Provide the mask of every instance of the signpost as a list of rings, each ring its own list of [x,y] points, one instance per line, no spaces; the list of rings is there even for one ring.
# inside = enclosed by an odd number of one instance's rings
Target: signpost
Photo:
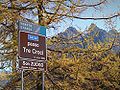
[[[19,69],[22,69],[22,90],[23,90],[23,70],[35,70],[42,71],[42,90],[44,90],[44,72],[46,68],[46,28],[43,26],[39,26],[35,24],[23,21],[19,21],[18,23],[19,35]]]
[[[37,59],[40,60],[46,60],[46,38],[43,36],[37,35],[39,34],[34,34],[26,32],[21,32],[20,30],[19,37],[19,56],[23,58]]]
[[[44,68],[44,64],[46,60],[46,39],[45,37],[40,35],[27,32],[20,31],[19,36],[19,55],[20,59],[19,62],[20,60],[19,64],[19,68],[24,69],[33,69],[31,70],[35,69],[40,70],[41,67],[43,69]],[[26,58],[26,60],[22,60],[25,58]]]

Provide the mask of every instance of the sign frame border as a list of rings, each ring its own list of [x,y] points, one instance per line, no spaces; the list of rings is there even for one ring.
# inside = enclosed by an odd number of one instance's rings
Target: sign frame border
[[[32,32],[19,30],[18,39],[18,58],[19,56],[18,63],[18,69],[21,70],[28,70],[41,71],[46,71],[47,69],[47,47],[46,40],[46,36],[44,35],[39,34]],[[22,32],[27,33],[35,35],[41,36],[45,38],[45,45],[46,49],[45,47],[46,57],[45,56],[46,59],[44,60],[37,59],[29,58],[20,57],[20,33]],[[41,62],[46,64],[46,65],[42,67],[44,68],[38,69],[30,69],[20,68],[19,63],[21,59],[32,59],[30,60],[26,60],[29,61],[34,61],[32,60],[37,61],[37,60],[41,61]]]

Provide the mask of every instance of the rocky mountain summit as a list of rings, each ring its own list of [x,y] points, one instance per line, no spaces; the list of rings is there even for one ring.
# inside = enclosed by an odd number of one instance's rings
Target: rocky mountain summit
[[[113,30],[109,30],[108,32],[102,29],[101,29],[97,26],[95,25],[97,24],[92,23],[89,27],[87,31],[86,32],[86,33],[83,32],[82,34],[80,31],[76,30],[77,29],[73,27],[69,27],[63,32],[62,32],[57,35],[51,38],[53,39],[54,38],[58,38],[54,40],[57,40],[50,45],[47,46],[50,48],[59,50],[57,49],[61,49],[69,47],[76,47],[74,46],[81,48],[87,48],[88,45],[92,43],[90,42],[94,43],[93,42],[97,44],[98,43],[112,43],[110,42],[115,41],[113,42],[118,44],[116,45],[118,46],[114,46],[113,48],[115,52],[119,52],[120,50],[120,33],[117,31]],[[114,38],[115,39],[117,40],[114,41]]]

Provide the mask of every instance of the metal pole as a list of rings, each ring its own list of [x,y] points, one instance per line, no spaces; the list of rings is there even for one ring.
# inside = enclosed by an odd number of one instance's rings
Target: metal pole
[[[24,80],[23,73],[24,75],[24,70],[22,70],[22,74],[21,79],[22,77],[22,83],[21,90],[24,90]]]
[[[42,90],[44,90],[44,71],[42,71]]]

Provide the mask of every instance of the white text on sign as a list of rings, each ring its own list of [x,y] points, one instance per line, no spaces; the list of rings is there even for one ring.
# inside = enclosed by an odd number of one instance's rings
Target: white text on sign
[[[23,52],[25,53],[29,53],[30,55],[30,53],[39,55],[43,55],[43,50],[39,51],[40,50],[32,49],[32,50],[25,47],[23,47]]]

